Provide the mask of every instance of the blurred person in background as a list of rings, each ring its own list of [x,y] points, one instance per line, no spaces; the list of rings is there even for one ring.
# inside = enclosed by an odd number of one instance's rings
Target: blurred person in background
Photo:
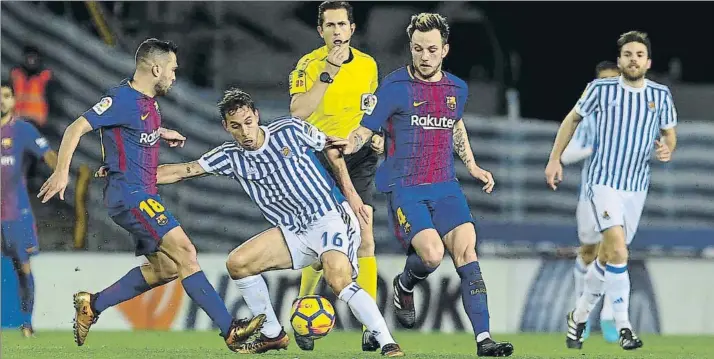
[[[511,343],[494,341],[490,335],[490,319],[486,287],[476,252],[477,237],[473,217],[456,175],[453,152],[457,153],[472,177],[484,183],[483,191],[491,193],[495,184],[491,173],[479,167],[474,158],[462,117],[468,96],[468,86],[463,80],[442,70],[443,61],[449,51],[450,25],[442,15],[434,13],[423,13],[412,16],[406,31],[410,42],[411,64],[396,70],[387,76],[374,95],[370,95],[369,103],[359,127],[350,132],[344,154],[357,153],[376,132],[386,127],[385,142],[387,156],[377,172],[377,190],[387,194],[390,226],[407,250],[408,255],[403,272],[396,275],[393,280],[395,316],[404,327],[413,328],[416,322],[414,299],[414,287],[437,269],[443,260],[445,250],[449,252],[459,277],[463,306],[474,332],[478,356],[495,357],[510,356],[515,349]]]
[[[33,123],[44,136],[48,135],[46,126],[52,103],[57,86],[53,71],[45,66],[42,55],[37,47],[32,45],[26,45],[23,49],[23,64],[14,68],[10,72],[10,79],[15,95],[15,115]],[[33,178],[37,175],[37,169],[38,161],[32,157],[28,159],[27,167],[28,177]],[[35,181],[31,181],[31,188],[37,188],[33,186]]]
[[[345,138],[353,129],[357,128],[371,97],[378,85],[378,71],[376,62],[372,57],[351,46],[351,38],[356,28],[354,23],[352,6],[346,1],[325,1],[318,6],[317,31],[324,41],[324,45],[303,56],[289,76],[290,111],[292,116],[305,120],[329,136]],[[356,153],[345,156],[349,174],[359,195],[372,213],[374,192],[374,179],[379,155],[383,149],[382,137],[373,135],[373,146],[366,146]],[[357,282],[376,301],[377,289],[377,267],[372,219],[363,224],[361,245],[357,252],[360,270]],[[299,297],[314,294],[323,271],[318,262],[303,269],[299,293]],[[379,349],[379,344],[363,326],[362,351],[375,351]],[[314,350],[314,340],[309,337],[303,337],[295,333],[295,337],[299,347],[304,350]],[[317,156],[325,168],[331,168],[324,154],[318,151]]]
[[[30,45],[26,45],[23,50],[23,57],[24,61],[22,65],[12,69],[10,75],[16,99],[16,115],[33,122],[38,128],[43,129],[47,122],[51,109],[50,104],[55,93],[56,83],[53,78],[54,74],[52,70],[45,67],[41,53],[37,47]]]
[[[35,293],[34,277],[31,270],[30,257],[39,253],[39,247],[35,220],[29,199],[25,176],[23,172],[23,162],[27,155],[43,160],[53,170],[57,163],[57,153],[50,148],[47,142],[32,124],[23,120],[14,114],[15,100],[11,84],[3,82],[1,88],[1,133],[2,139],[0,145],[2,170],[0,175],[2,195],[0,213],[2,217],[2,254],[10,258],[18,276],[21,310],[23,323],[21,327],[22,335],[26,337],[34,336],[32,321]]]
[[[585,275],[589,266],[593,263],[598,253],[601,234],[596,231],[591,212],[591,205],[586,194],[587,184],[587,174],[595,139],[597,119],[592,113],[589,117],[583,119],[578,126],[572,139],[564,151],[561,160],[564,165],[584,161],[582,166],[578,202],[576,209],[576,219],[580,244],[573,271],[574,277],[576,300],[582,295]],[[606,341],[612,343],[617,342],[619,335],[615,326],[612,310],[612,306],[606,294],[600,316],[600,325],[603,336]],[[616,63],[611,61],[603,61],[596,65],[595,72],[597,79],[615,77],[619,76],[620,72]],[[582,338],[587,339],[590,331],[589,321]]]
[[[629,246],[637,231],[650,183],[650,159],[653,149],[657,160],[669,163],[676,146],[677,113],[669,87],[644,78],[651,65],[651,42],[646,33],[631,31],[621,35],[617,42],[620,77],[598,79],[589,83],[579,100],[560,125],[545,171],[546,182],[554,191],[562,180],[562,155],[582,119],[596,115],[595,144],[587,175],[587,196],[590,202],[593,230],[602,233],[602,242],[594,265],[590,266],[585,274],[583,294],[578,300],[574,310],[567,314],[566,344],[568,348],[581,349],[589,315],[604,293],[611,303],[620,345],[625,351],[643,347],[643,342],[634,332],[629,319],[630,279],[628,270]]]

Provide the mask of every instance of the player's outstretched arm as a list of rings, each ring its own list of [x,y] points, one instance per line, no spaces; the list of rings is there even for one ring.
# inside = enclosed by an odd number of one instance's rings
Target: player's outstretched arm
[[[182,180],[204,176],[208,174],[201,165],[199,165],[198,161],[191,161],[193,162],[174,164],[168,164],[160,165],[157,170],[157,184],[170,184],[178,182]]]
[[[574,107],[564,119],[559,128],[554,143],[545,172],[547,183],[554,191],[557,187],[557,185],[562,179],[562,155],[567,145],[571,140],[579,122],[583,119],[576,111]]]
[[[373,134],[373,131],[363,126],[359,126],[359,127],[351,132],[348,137],[348,143],[343,150],[344,154],[350,154],[355,153],[361,149],[364,145],[368,139],[370,139]]]
[[[72,157],[80,140],[83,135],[92,130],[90,123],[84,116],[80,116],[65,130],[59,150],[56,168],[54,169],[53,173],[43,185],[38,193],[37,197],[42,199],[42,203],[45,203],[56,194],[59,193],[60,199],[64,200],[64,192],[68,184],[69,178],[69,171]]]
[[[331,147],[324,150],[330,166],[335,177],[337,183],[342,192],[345,196],[350,206],[356,214],[360,215],[362,211],[363,202],[356,190],[350,177],[344,157],[339,149],[334,147]]]
[[[468,170],[472,177],[479,179],[484,183],[483,190],[488,193],[491,193],[495,184],[494,180],[491,173],[479,167],[475,161],[463,120],[460,120],[454,125],[453,136],[454,152],[456,152]]]

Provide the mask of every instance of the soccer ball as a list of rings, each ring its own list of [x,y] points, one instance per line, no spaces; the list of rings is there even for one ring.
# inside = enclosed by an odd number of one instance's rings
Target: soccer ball
[[[290,319],[290,322],[296,334],[311,337],[316,339],[326,336],[334,326],[335,322],[335,312],[331,303],[324,297],[317,295],[312,295],[299,298],[293,303]]]

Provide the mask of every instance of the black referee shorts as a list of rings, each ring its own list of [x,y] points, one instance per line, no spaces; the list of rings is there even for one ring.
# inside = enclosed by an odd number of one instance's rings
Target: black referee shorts
[[[357,192],[365,204],[369,205],[373,207],[373,199],[375,192],[374,180],[379,157],[377,153],[372,150],[370,143],[367,143],[356,153],[345,156],[345,160],[350,177]],[[320,152],[317,157],[322,164],[334,178],[334,175],[324,152]]]

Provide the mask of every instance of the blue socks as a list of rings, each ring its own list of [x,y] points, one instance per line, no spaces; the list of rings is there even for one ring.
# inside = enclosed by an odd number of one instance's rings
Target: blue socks
[[[404,269],[400,277],[399,281],[403,289],[409,292],[413,291],[416,284],[425,279],[430,274],[435,271],[438,267],[432,268],[428,267],[416,253],[411,253],[407,258]]]
[[[142,273],[140,267],[136,267],[131,270],[123,277],[113,284],[97,294],[93,309],[100,313],[106,309],[133,298],[151,289],[144,278]]]
[[[232,321],[232,317],[221,298],[207,279],[203,271],[199,271],[182,280],[182,284],[188,296],[202,308],[211,319],[219,328],[224,339],[229,332]]]
[[[26,274],[18,271],[18,280],[20,289],[21,305],[21,309],[23,316],[24,324],[30,326],[32,322],[32,315],[34,307],[35,292],[34,283],[34,277],[32,273]]]
[[[489,316],[487,300],[487,291],[482,276],[479,263],[476,261],[457,268],[457,272],[461,279],[461,285],[462,297],[464,308],[471,322],[477,342],[489,337]]]
[[[229,330],[232,323],[232,317],[226,308],[225,304],[207,279],[203,271],[199,271],[182,280],[183,287],[189,297],[201,307],[221,330],[221,335],[225,337]],[[99,313],[110,307],[131,299],[153,288],[148,284],[144,278],[140,267],[136,267],[131,270],[123,277],[109,287],[98,293],[94,302],[93,309]]]

